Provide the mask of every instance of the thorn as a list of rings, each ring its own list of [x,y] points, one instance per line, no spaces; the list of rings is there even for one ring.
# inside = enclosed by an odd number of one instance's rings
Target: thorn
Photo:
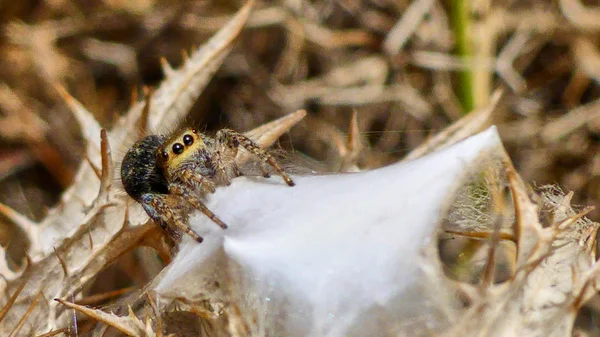
[[[54,300],[68,307],[86,315],[96,320],[107,324],[129,336],[140,336],[140,331],[144,330],[139,325],[139,320],[134,316],[134,321],[132,322],[130,317],[121,317],[105,312],[69,302],[59,298],[55,298]]]
[[[435,150],[443,148],[462,140],[481,131],[489,126],[489,123],[492,113],[495,109],[503,93],[502,89],[498,89],[493,93],[489,103],[486,107],[473,111],[466,116],[457,121],[447,128],[430,138],[413,150],[401,160],[405,162],[419,158]]]
[[[88,230],[87,232],[89,241],[90,248],[90,252],[91,250],[93,253],[94,246],[92,236],[90,231]]]
[[[130,224],[128,214],[129,216],[129,209],[130,205],[129,202],[126,202],[125,205],[125,210],[124,217],[123,221],[122,228],[128,228]]]
[[[142,134],[150,128],[150,117],[151,104],[152,100],[155,90],[145,86],[144,94],[145,92],[144,100],[145,104],[143,108],[142,113],[139,120],[140,124],[138,129]]]
[[[515,218],[513,225],[513,230],[515,234],[517,247],[517,265],[524,265],[534,253],[534,247],[524,246],[525,238],[528,240],[539,239],[544,231],[539,219],[537,212],[537,207],[533,204],[528,195],[525,185],[515,169],[510,159],[506,158],[503,162],[509,187],[512,195]]]
[[[146,294],[151,308],[156,320],[156,333],[157,337],[162,337],[163,333],[162,335],[163,330],[162,321],[157,308],[156,304],[152,298],[149,292],[146,293]]]
[[[138,93],[139,89],[137,85],[134,85],[130,96],[130,105],[128,106],[133,107],[138,101]]]
[[[578,284],[580,281],[578,276],[579,276],[575,269],[575,267],[574,265],[570,265],[571,282],[571,284]]]
[[[112,184],[113,164],[111,153],[111,150],[106,130],[101,128],[101,149],[102,167],[101,176],[102,174],[101,182],[100,193],[107,193],[110,189]]]
[[[121,296],[132,291],[136,289],[135,287],[127,287],[103,293],[97,294],[92,295],[77,301],[76,304],[79,305],[97,305],[106,300]]]
[[[182,52],[185,60],[177,72],[181,77],[182,81],[164,81],[158,90],[162,94],[160,99],[152,110],[150,130],[161,130],[167,125],[174,123],[186,115],[195,100],[231,49],[233,43],[243,29],[250,14],[253,1],[248,1],[240,10],[207,41],[203,45],[194,55],[194,59],[188,59],[187,53]]]
[[[145,313],[145,323],[146,329],[151,329],[152,326],[150,316],[146,308]]]
[[[8,300],[6,304],[0,310],[0,323],[3,320],[11,306],[13,305],[16,300],[18,296],[24,288],[29,278],[25,278],[13,294]]]
[[[580,219],[582,218],[596,208],[593,206],[589,206],[575,215],[561,221],[554,225],[560,230],[563,230],[575,223]]]
[[[569,191],[564,197],[563,202],[564,204],[569,205],[571,204],[572,199],[574,195],[574,193],[573,191]]]
[[[597,239],[598,232],[600,228],[597,226],[593,226],[590,231],[585,243],[586,250],[591,254],[594,260],[596,260],[596,256],[595,252],[597,251],[596,249],[597,243]]]
[[[56,248],[57,247],[53,247],[55,253],[62,267],[65,277],[65,278],[69,276],[66,263],[61,257],[58,252]]]
[[[362,148],[358,124],[357,111],[353,108],[345,144],[341,144],[341,140],[337,139],[336,140],[337,145],[340,156],[340,167],[339,171],[342,172],[354,171],[358,169],[357,163],[360,152]]]
[[[25,251],[25,262],[26,262],[24,266],[23,267],[23,272],[27,271],[32,265],[32,260],[29,254]]]
[[[307,111],[302,109],[260,126],[243,134],[255,142],[261,147],[266,148],[270,146],[283,134],[287,132],[307,115]]]
[[[11,337],[15,336],[22,327],[24,324],[27,318],[35,307],[40,298],[43,293],[43,288],[36,296],[30,304],[27,310],[23,316],[21,318],[18,323],[10,334],[9,337]]]
[[[69,108],[80,125],[84,139],[89,143],[94,141],[97,134],[101,128],[92,113],[89,112],[83,105],[70,95],[67,91],[62,85],[55,83],[54,86],[58,93],[63,99]],[[93,144],[98,145],[97,142]]]
[[[523,274],[527,275],[531,273],[545,260],[550,256],[550,252],[547,252],[530,261],[528,261],[524,264],[516,268],[513,274],[512,279],[515,279],[518,275],[523,273]]]
[[[494,278],[496,269],[496,251],[498,247],[499,243],[501,239],[501,231],[504,218],[501,211],[497,217],[496,217],[492,234],[488,242],[489,245],[487,258],[480,285],[480,289],[484,295],[490,287],[491,288],[494,282]],[[503,198],[497,198],[496,203],[500,210],[506,209]]]
[[[74,100],[74,99],[63,86],[59,83],[55,83],[54,86],[55,89],[61,97],[66,103],[70,105]]]
[[[445,229],[444,232],[453,235],[459,236],[476,239],[489,239],[493,234],[493,232],[483,231],[463,231],[465,232],[459,231],[449,230]],[[500,232],[499,235],[500,240],[507,240],[515,242],[516,240],[515,236],[510,233]]]
[[[163,72],[167,78],[171,76],[172,76],[175,71],[174,70],[168,62],[165,57],[161,57],[160,59],[161,67],[163,71]]]
[[[488,253],[482,279],[480,285],[480,290],[484,293],[493,285],[495,272],[496,268],[496,250],[498,246],[500,239],[500,232],[502,224],[502,216],[498,216],[495,223],[494,230],[488,242],[489,246]]]
[[[331,136],[331,142],[334,144],[338,154],[340,158],[342,158],[347,157],[348,153],[348,149],[340,134],[333,132],[329,132],[331,133],[327,133]]]
[[[137,319],[137,318],[134,313],[131,306],[128,304],[127,306],[128,310],[128,314],[130,318],[132,318]]]
[[[66,328],[60,328],[62,329],[54,330],[53,330],[47,333],[41,335],[35,336],[38,337],[52,337],[57,335],[63,333],[66,335],[68,335],[68,329]]]
[[[44,294],[45,293],[41,292],[41,298],[43,298],[45,304],[48,305],[48,301],[49,302],[47,298]]]
[[[22,231],[27,235],[30,241],[36,241],[29,243],[33,244],[37,243],[37,238],[30,237],[38,234],[38,225],[34,222],[25,216],[16,211],[10,207],[0,202],[0,213],[4,216],[14,224]]]
[[[594,267],[589,273],[583,285],[580,289],[579,293],[574,300],[572,305],[575,311],[580,308],[594,295],[590,292],[596,292],[598,289],[597,283],[597,279],[600,273],[600,263],[596,263]]]
[[[290,129],[307,115],[306,110],[299,110],[297,111],[265,124],[244,133],[245,136],[249,138],[262,148],[266,148],[270,146],[281,137],[281,135],[290,130]],[[250,158],[250,153],[245,151],[238,154],[235,159],[235,164],[242,164]]]
[[[14,271],[8,266],[6,254],[6,250],[2,247],[0,247],[0,275],[7,283],[11,280],[15,280],[23,274],[26,269],[27,265],[24,266],[15,271]]]
[[[98,179],[101,180],[102,178],[102,174],[101,169],[96,166],[89,158],[86,153],[84,156],[84,158],[88,163],[91,167]]]
[[[361,146],[360,137],[360,133],[358,125],[358,120],[357,113],[356,109],[352,109],[352,113],[348,132],[347,147],[350,153],[354,153],[360,151]]]

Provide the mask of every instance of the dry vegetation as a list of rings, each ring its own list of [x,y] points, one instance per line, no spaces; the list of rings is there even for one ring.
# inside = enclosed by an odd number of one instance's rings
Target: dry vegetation
[[[536,1],[398,1],[376,0],[324,1],[283,0],[278,2],[257,1],[246,25],[221,66],[192,107],[186,121],[213,131],[224,126],[246,131],[304,107],[309,115],[280,140],[280,146],[291,153],[290,162],[324,171],[344,171],[375,168],[398,161],[429,138],[473,110],[489,107],[497,88],[504,91],[492,113],[492,123],[497,125],[510,155],[524,181],[539,185],[554,184],[572,192],[574,205],[596,205],[600,200],[600,98],[599,3],[574,0]],[[78,106],[62,88],[89,110],[101,126],[110,130],[126,111],[141,111],[146,95],[163,80],[166,59],[175,69],[184,63],[192,46],[199,46],[228,22],[243,2],[137,0],[133,1],[104,0],[100,1],[50,0],[46,1],[4,1],[0,5],[0,197],[5,218],[0,220],[1,260],[5,279],[12,282],[0,304],[5,304],[21,285],[18,277],[27,265],[27,256],[41,255],[49,247],[36,247],[35,235],[35,224],[19,218],[12,209],[35,221],[45,221],[48,210],[58,203],[63,190],[83,180],[74,177],[82,162],[89,160],[99,169],[100,148],[99,131],[81,126],[72,116]],[[85,264],[86,270],[65,270],[65,278],[78,279],[59,295],[83,294],[76,303],[95,306],[112,304],[116,299],[141,288],[161,270],[170,255],[154,228],[143,226],[118,240],[128,249],[104,252],[107,264]],[[578,314],[577,333],[599,336],[600,297],[595,296]],[[61,254],[78,256],[67,249],[94,236],[82,230],[68,246],[55,247]],[[96,320],[79,318],[80,337],[95,328]],[[474,256],[479,248],[467,243],[460,246]],[[31,303],[52,301],[33,292]],[[454,277],[468,279],[480,271],[469,271]],[[587,292],[572,307],[578,309],[591,293]],[[164,324],[183,318],[164,315]],[[59,274],[64,261],[52,260]],[[587,215],[594,220],[600,216],[598,209]],[[84,144],[94,136],[97,147]],[[127,132],[123,131],[114,137],[124,140]],[[569,210],[563,218],[577,215]],[[35,327],[25,326],[24,330],[36,331]],[[5,315],[0,309],[0,326]]]

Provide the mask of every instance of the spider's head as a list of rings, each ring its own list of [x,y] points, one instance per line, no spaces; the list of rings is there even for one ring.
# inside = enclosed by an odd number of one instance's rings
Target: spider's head
[[[194,159],[194,155],[207,147],[200,136],[200,134],[195,128],[185,128],[176,132],[157,149],[157,160],[159,165],[167,175],[171,172],[175,170],[183,164]]]

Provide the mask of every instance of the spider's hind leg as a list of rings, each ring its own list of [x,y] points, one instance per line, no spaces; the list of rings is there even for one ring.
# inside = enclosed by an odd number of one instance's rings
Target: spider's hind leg
[[[152,218],[154,222],[158,224],[177,241],[181,240],[180,232],[184,232],[187,234],[200,244],[204,239],[186,224],[183,217],[180,214],[181,210],[180,201],[176,200],[171,196],[162,194],[147,193],[141,196],[141,204],[148,215]]]
[[[216,138],[219,145],[223,145],[236,150],[240,146],[244,148],[259,158],[265,164],[271,165],[289,186],[294,186],[295,184],[289,176],[279,165],[272,156],[252,140],[244,135],[235,131],[228,129],[222,129],[217,132]],[[265,177],[269,177],[269,173],[263,165],[263,174]]]

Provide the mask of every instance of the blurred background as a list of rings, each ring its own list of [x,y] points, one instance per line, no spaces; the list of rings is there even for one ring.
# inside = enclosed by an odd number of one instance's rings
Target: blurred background
[[[225,126],[244,131],[301,108],[307,109],[309,116],[279,141],[282,148],[323,171],[340,171],[350,160],[365,170],[395,162],[435,133],[474,110],[489,106],[492,92],[501,88],[504,93],[492,116],[523,180],[535,185],[554,184],[574,193],[574,205],[597,205],[600,198],[600,86],[600,2],[572,0],[440,0],[329,0],[325,1],[283,0],[276,2],[257,1],[248,24],[227,59],[195,105],[186,121],[211,132]],[[59,83],[90,110],[106,129],[135,102],[142,99],[144,86],[154,87],[162,80],[161,57],[176,67],[184,61],[186,52],[202,44],[240,8],[242,1],[86,0],[50,0],[42,1],[0,1],[0,201],[37,221],[58,201],[61,191],[69,186],[83,156],[84,144],[77,125],[55,87]],[[0,244],[8,249],[11,261],[20,265],[27,248],[9,222],[0,218]],[[345,142],[354,111],[357,117],[360,142],[349,148]],[[128,281],[125,285],[144,283],[146,275],[125,274],[123,266],[112,271]],[[599,220],[600,209],[589,214],[592,219]],[[124,258],[126,266],[136,257]],[[119,288],[105,283],[106,289]]]

